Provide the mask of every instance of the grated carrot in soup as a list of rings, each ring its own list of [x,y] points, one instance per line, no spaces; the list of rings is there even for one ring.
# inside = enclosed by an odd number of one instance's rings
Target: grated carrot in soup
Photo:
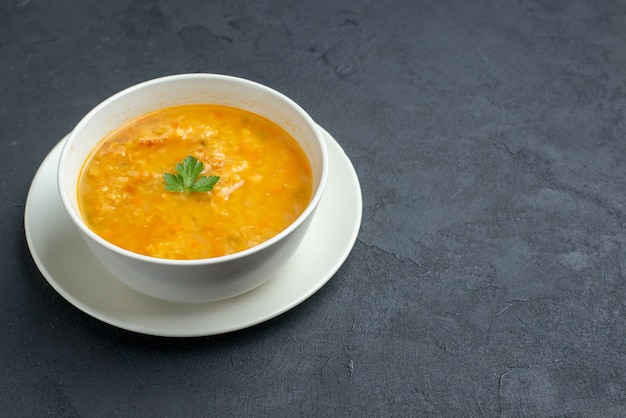
[[[304,151],[293,137],[277,124],[261,116],[241,109],[217,105],[195,104],[167,108],[143,116],[127,124],[105,137],[86,162],[82,170],[77,191],[81,213],[86,223],[94,232],[113,244],[140,254],[169,259],[196,259],[220,256],[242,251],[268,240],[286,228],[304,211],[312,195],[312,177],[310,165]],[[203,176],[220,176],[219,180],[210,192],[184,193],[167,191],[164,186],[164,173],[175,173],[175,166],[188,156],[192,156],[204,164]]]

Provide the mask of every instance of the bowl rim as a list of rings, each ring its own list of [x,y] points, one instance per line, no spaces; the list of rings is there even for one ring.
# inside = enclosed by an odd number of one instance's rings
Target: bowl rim
[[[59,190],[60,197],[66,212],[80,231],[98,244],[113,252],[133,259],[158,265],[177,266],[202,266],[226,263],[250,256],[260,252],[284,239],[314,214],[325,190],[328,177],[328,168],[329,164],[327,147],[319,126],[305,110],[293,100],[279,91],[258,82],[236,76],[214,73],[183,73],[159,77],[134,84],[123,89],[103,100],[82,117],[69,134],[60,154],[57,173],[57,186]],[[75,186],[73,191],[68,190],[61,179],[63,171],[63,163],[68,157],[75,139],[76,132],[85,125],[103,108],[122,97],[133,93],[138,90],[154,85],[179,80],[196,78],[202,80],[225,80],[240,83],[277,97],[286,103],[301,116],[312,129],[321,151],[321,170],[319,184],[304,211],[289,225],[277,234],[263,242],[245,250],[221,256],[195,259],[173,259],[161,258],[137,253],[123,248],[108,241],[101,237],[88,227],[80,214],[76,212],[68,201],[67,193],[76,193]]]

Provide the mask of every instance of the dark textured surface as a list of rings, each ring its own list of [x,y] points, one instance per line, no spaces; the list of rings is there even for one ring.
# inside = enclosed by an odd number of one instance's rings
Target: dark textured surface
[[[619,1],[275,1],[236,2],[4,0],[0,2],[0,131],[2,272],[0,278],[0,416],[422,416],[549,417],[626,416],[626,3]],[[30,258],[23,231],[24,204],[32,176],[46,154],[92,106],[124,87],[160,75],[196,71],[226,73],[259,81],[290,95],[336,138],[353,161],[363,187],[364,211],[359,239],[346,263],[325,287],[302,305],[267,323],[227,335],[192,339],[169,339],[144,336],[112,328],[78,311],[48,285]]]

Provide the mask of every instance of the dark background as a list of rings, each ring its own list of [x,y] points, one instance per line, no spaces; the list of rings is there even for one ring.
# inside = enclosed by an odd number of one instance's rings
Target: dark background
[[[467,1],[149,1],[145,0],[83,1],[0,0],[0,159],[1,175],[0,376],[0,416],[333,416],[626,417],[626,3],[622,1]],[[269,85],[296,100],[341,144],[356,168],[362,186],[364,210],[359,238],[345,264],[323,289],[298,307],[264,324],[225,335],[190,339],[148,337],[110,327],[78,311],[50,287],[32,262],[23,233],[24,202],[34,173],[51,148],[97,103],[125,87],[154,77],[185,72],[215,72],[245,77]]]

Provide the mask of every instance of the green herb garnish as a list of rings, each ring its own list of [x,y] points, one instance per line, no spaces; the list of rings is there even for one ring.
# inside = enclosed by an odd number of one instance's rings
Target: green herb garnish
[[[219,176],[205,176],[199,177],[205,165],[192,156],[187,156],[182,163],[177,163],[176,168],[178,174],[164,173],[165,189],[172,192],[207,192],[211,191],[220,178]]]

